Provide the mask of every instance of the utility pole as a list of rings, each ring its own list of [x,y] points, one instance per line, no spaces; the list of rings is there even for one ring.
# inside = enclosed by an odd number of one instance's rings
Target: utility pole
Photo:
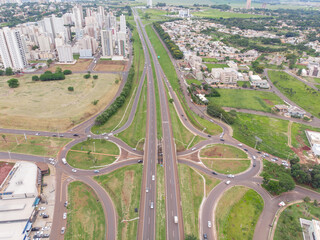
[[[94,150],[93,152],[95,152],[95,142],[93,142]]]
[[[8,151],[9,157],[10,161],[11,159],[11,155],[10,151]]]

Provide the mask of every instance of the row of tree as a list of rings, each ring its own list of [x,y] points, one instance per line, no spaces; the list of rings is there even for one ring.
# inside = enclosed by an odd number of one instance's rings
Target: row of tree
[[[47,71],[40,75],[40,77],[39,77],[36,75],[32,76],[32,80],[35,81],[50,81],[59,80],[63,80],[65,79],[65,75],[69,75],[73,73],[72,72],[71,70],[67,70],[61,71],[63,70],[59,67],[57,67],[55,73],[50,72],[52,71]]]
[[[111,106],[100,115],[96,118],[95,123],[98,126],[100,126],[106,123],[110,118],[112,116],[118,111],[118,109],[122,107],[125,102],[126,99],[129,95],[132,88],[133,81],[135,72],[134,70],[134,66],[132,65],[128,75],[127,81],[119,97],[117,97],[115,101],[111,104]]]
[[[235,121],[235,117],[234,117],[229,113],[222,109],[218,104],[211,102],[210,103],[207,107],[207,111],[208,115],[209,115],[216,118],[220,118],[220,119],[228,124],[232,125]]]
[[[183,58],[183,54],[181,50],[179,48],[171,39],[168,33],[165,32],[162,28],[159,22],[154,22],[153,25],[154,29],[155,28],[159,35],[162,39],[171,53],[174,58],[177,59],[181,59]]]

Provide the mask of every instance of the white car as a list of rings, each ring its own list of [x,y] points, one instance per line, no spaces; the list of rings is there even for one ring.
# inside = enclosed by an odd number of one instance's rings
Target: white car
[[[46,209],[46,207],[40,207],[39,210],[41,211]]]
[[[234,175],[230,174],[226,176],[229,178],[234,178]]]
[[[228,185],[232,182],[229,180],[225,183]]]
[[[110,138],[106,136],[106,137],[103,138],[107,140]]]
[[[211,228],[212,224],[211,225],[211,221],[208,221],[208,228]]]
[[[197,149],[195,146],[194,148],[190,149],[193,151]]]
[[[155,175],[152,175],[152,179],[154,182],[155,178]]]
[[[39,133],[34,134],[37,136],[38,136],[41,134]]]
[[[49,158],[49,161],[54,161],[56,159],[53,158]]]
[[[286,205],[283,201],[278,204],[280,206],[278,207],[282,207]]]
[[[147,189],[146,187],[146,193],[150,192],[149,191],[148,187]]]
[[[63,219],[65,220],[67,217],[67,213],[63,213]]]
[[[78,171],[76,169],[72,169],[72,172],[76,173]]]
[[[150,207],[152,210],[154,207],[154,206],[153,202],[151,202]]]
[[[240,143],[240,144],[237,145],[240,146],[240,147],[244,145]]]
[[[61,230],[61,234],[64,234],[65,232],[65,227],[62,227]]]

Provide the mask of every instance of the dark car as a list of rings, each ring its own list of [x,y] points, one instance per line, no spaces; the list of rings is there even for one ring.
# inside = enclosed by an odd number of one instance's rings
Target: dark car
[[[225,141],[225,140],[221,138],[220,141]]]
[[[254,162],[253,167],[256,167],[256,164]]]
[[[34,227],[30,230],[33,231],[39,231],[40,229],[40,227]]]
[[[244,148],[244,151],[248,151],[248,149]]]
[[[45,214],[41,216],[44,218],[49,218],[49,215]]]
[[[80,136],[77,134],[73,134],[73,136],[78,137],[76,136]]]
[[[207,234],[203,234],[203,238],[206,239],[208,239]]]
[[[53,134],[52,137],[57,137],[57,134]]]
[[[216,172],[212,171],[212,174],[217,175],[218,175]]]
[[[261,154],[261,151],[256,152],[259,154]]]
[[[211,135],[208,135],[208,137],[211,137]]]
[[[138,163],[142,163],[144,161],[142,160],[138,160]]]

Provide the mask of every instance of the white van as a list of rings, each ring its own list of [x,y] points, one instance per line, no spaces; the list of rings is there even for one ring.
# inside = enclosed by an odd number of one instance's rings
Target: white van
[[[63,165],[64,163],[66,166],[67,162],[65,158],[64,158],[62,158]]]
[[[177,225],[178,221],[178,217],[176,216],[174,216],[174,223],[176,223]]]

